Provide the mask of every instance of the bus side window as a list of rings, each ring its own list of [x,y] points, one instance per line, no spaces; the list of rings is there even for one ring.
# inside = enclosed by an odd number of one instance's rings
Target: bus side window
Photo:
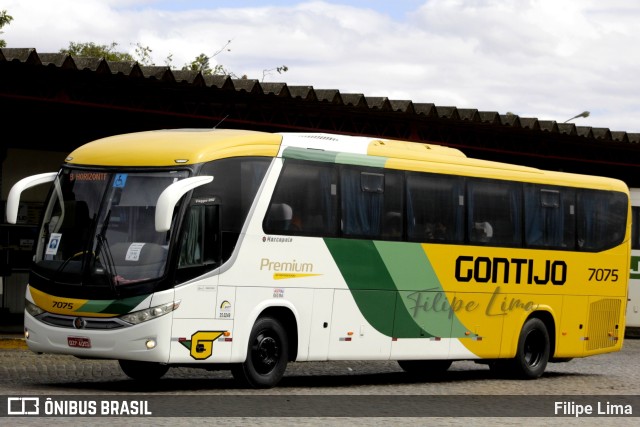
[[[405,192],[403,190],[403,178],[401,174],[387,170],[385,170],[385,193],[383,209],[383,219],[381,237],[387,240],[399,240],[403,239],[404,229],[403,201]]]
[[[473,243],[488,243],[492,245],[521,246],[522,242],[521,235],[521,212],[522,188],[521,184],[504,181],[476,179],[470,179],[467,186],[468,194],[468,219],[469,240]]]
[[[406,194],[407,204],[407,236],[409,241],[424,242],[443,242],[451,243],[462,242],[464,234],[463,216],[464,212],[464,180],[458,177],[411,172],[407,174]]]
[[[560,249],[573,249],[575,245],[575,191],[569,188],[545,186],[534,184],[525,184],[524,212],[525,216],[525,242],[527,247],[555,248]]]
[[[598,251],[613,247],[621,242],[624,237],[628,203],[627,196],[623,194],[599,190],[583,190],[578,191],[577,204],[577,242],[579,250],[592,251]]]
[[[199,175],[209,175],[214,176],[214,180],[209,184],[194,188],[192,198],[206,199],[214,194],[220,204],[220,223],[221,257],[224,262],[230,258],[235,248],[241,232],[262,181],[272,159],[265,157],[234,157],[215,160],[204,164]]]
[[[272,197],[269,208],[263,222],[263,228],[266,233],[313,236],[335,236],[337,228],[337,189],[335,164],[287,159],[285,163]]]
[[[220,265],[221,261],[220,211],[220,205],[193,204],[189,208],[182,231],[178,264],[178,272],[179,280],[183,281],[200,275]]]
[[[293,214],[291,206],[285,203],[272,203],[270,206],[267,218],[267,228],[276,230],[285,231],[290,230],[291,224],[293,218]]]
[[[403,203],[402,176],[394,171],[354,166],[346,166],[341,169],[340,185],[341,195],[342,231],[345,236],[379,239],[396,240],[401,239],[403,234],[403,224],[402,207]]]
[[[634,206],[632,209],[632,224],[631,241],[632,249],[640,249],[640,207]]]

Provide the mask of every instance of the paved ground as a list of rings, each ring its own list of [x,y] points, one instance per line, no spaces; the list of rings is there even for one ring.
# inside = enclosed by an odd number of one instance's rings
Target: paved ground
[[[403,373],[395,362],[367,362],[351,361],[289,364],[285,378],[278,387],[270,390],[251,390],[238,388],[227,371],[208,371],[186,368],[172,368],[163,380],[152,384],[139,383],[129,380],[120,370],[116,361],[83,360],[64,355],[37,355],[25,349],[24,341],[18,334],[0,334],[0,394],[5,396],[20,395],[62,396],[67,395],[99,396],[114,395],[168,396],[178,399],[190,396],[232,397],[281,396],[335,396],[356,406],[356,398],[364,396],[387,396],[390,403],[399,396],[422,396],[428,400],[430,396],[458,396],[461,410],[475,397],[482,396],[527,396],[538,399],[547,395],[568,396],[603,396],[614,399],[618,396],[640,396],[640,339],[627,339],[621,352],[574,360],[568,363],[550,364],[543,378],[533,381],[496,379],[485,366],[469,362],[456,362],[444,378],[420,382]],[[224,425],[387,425],[391,423],[404,426],[426,425],[522,425],[543,426],[559,423],[567,425],[636,425],[630,418],[485,418],[412,418],[364,417],[346,418],[317,417],[307,418],[216,417],[208,418],[154,418],[136,418],[134,425],[205,425],[214,422]],[[13,418],[11,425],[63,424],[68,426],[93,425],[131,425],[132,420],[124,418],[92,418],[89,422],[76,418],[27,419]]]

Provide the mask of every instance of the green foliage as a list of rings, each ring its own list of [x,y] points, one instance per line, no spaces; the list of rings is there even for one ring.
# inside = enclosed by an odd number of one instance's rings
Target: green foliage
[[[6,25],[7,25],[13,20],[12,16],[8,15],[6,10],[2,10],[1,12],[0,10],[0,29]],[[0,48],[2,48],[6,47],[6,43],[5,41],[0,39]],[[4,32],[0,31],[0,35]]]
[[[211,68],[209,61],[209,57],[203,53],[202,53],[194,59],[190,64],[187,64],[181,69],[186,70],[198,71],[205,75],[209,75],[213,74],[213,70]]]
[[[288,71],[288,66],[284,65],[271,69],[267,69],[263,70],[263,76],[262,80],[263,82],[266,77],[266,76],[270,75],[275,71],[279,74],[281,74]]]
[[[127,53],[119,52],[115,50],[118,45],[116,42],[112,42],[111,45],[98,45],[92,42],[82,43],[70,42],[68,49],[61,49],[59,53],[67,54],[73,56],[91,57],[98,58],[103,58],[110,61],[134,61],[133,56]]]
[[[140,65],[145,66],[155,65],[151,57],[152,49],[139,43],[135,45],[134,55],[127,53],[117,51],[118,44],[114,41],[109,45],[98,45],[92,42],[82,43],[70,42],[68,49],[61,49],[60,53],[76,56],[103,58],[110,61],[137,61]],[[191,63],[183,65],[182,70],[190,70],[197,71],[205,75],[227,75],[238,78],[235,74],[220,64],[211,67],[210,60],[224,51],[230,51],[227,46],[232,42],[229,40],[218,50],[211,55],[207,55],[204,53],[199,54]],[[275,68],[263,70],[263,80],[269,75],[275,72],[281,74],[288,71],[286,64]],[[164,61],[169,68],[173,59],[171,53]],[[247,79],[246,74],[239,78]]]
[[[143,46],[137,42],[135,50],[136,57],[138,58],[138,62],[142,65],[154,65],[154,64],[151,58],[151,54],[152,50],[147,46]]]
[[[212,69],[210,63],[210,59],[215,57],[224,51],[231,51],[228,47],[232,40],[228,40],[223,46],[211,55],[209,56],[203,53],[199,55],[190,63],[183,66],[182,70],[189,70],[198,71],[205,75],[228,75],[235,76],[229,71],[223,65],[219,64]]]
[[[134,55],[124,52],[117,51],[118,43],[113,42],[109,45],[99,45],[93,42],[69,42],[68,48],[59,50],[60,53],[73,56],[84,57],[103,58],[109,61],[136,61],[143,66],[155,65],[151,57],[152,49],[139,43],[135,45]],[[190,70],[197,71],[205,75],[228,75],[237,78],[235,74],[220,64],[211,67],[210,60],[225,51],[232,51],[227,47],[232,43],[229,39],[223,46],[211,55],[207,55],[203,53],[199,54],[191,63],[183,65],[182,70]],[[281,74],[288,71],[286,64],[275,68],[263,70],[263,82],[266,77],[274,72]],[[0,12],[0,29],[9,24],[13,19],[5,9]],[[173,59],[171,53],[164,61],[169,68]],[[6,42],[0,39],[0,48],[6,47]],[[239,78],[247,79],[246,74]],[[0,30],[0,34],[4,33]]]

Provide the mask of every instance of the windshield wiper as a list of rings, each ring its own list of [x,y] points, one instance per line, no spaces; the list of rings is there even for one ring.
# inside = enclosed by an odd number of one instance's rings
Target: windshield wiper
[[[110,219],[111,214],[111,210],[109,210],[106,216],[99,233],[96,235],[97,245],[95,255],[95,262],[97,263],[99,257],[102,251],[104,263],[103,261],[102,264],[105,269],[108,276],[108,282],[110,287],[116,296],[119,296],[119,292],[118,288],[119,282],[117,278],[115,265],[106,236],[106,233]]]

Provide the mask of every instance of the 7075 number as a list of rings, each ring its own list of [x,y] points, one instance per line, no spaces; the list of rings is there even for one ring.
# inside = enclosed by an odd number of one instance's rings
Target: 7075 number
[[[589,281],[596,281],[600,282],[605,281],[610,281],[614,282],[618,281],[618,269],[603,269],[589,268],[588,270],[591,272],[589,277]]]

